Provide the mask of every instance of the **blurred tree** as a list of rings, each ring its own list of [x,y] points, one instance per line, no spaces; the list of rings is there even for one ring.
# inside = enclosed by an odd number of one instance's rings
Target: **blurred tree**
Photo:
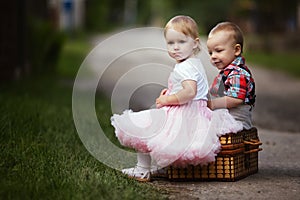
[[[151,1],[149,0],[139,0],[137,3],[137,18],[136,20],[137,24],[144,25],[149,25],[151,21]]]
[[[128,25],[136,24],[137,20],[137,0],[123,0],[125,1],[124,4],[124,24],[130,24]]]
[[[25,45],[28,52],[28,62],[30,69],[31,74],[52,74],[56,72],[56,67],[59,56],[64,42],[65,36],[63,33],[58,30],[58,28],[52,20],[51,11],[47,0],[33,1],[35,0],[27,0],[25,4],[24,0],[24,6],[26,22],[24,26],[26,27],[26,41]]]
[[[217,23],[223,21],[228,20],[229,13],[232,3],[233,0],[217,0],[219,1],[204,0],[198,1],[200,0],[188,0],[184,1],[180,0],[174,0],[172,1],[173,5],[173,9],[175,13],[178,13],[188,15],[194,18],[197,22],[199,26],[201,34],[207,34],[212,27]]]
[[[151,20],[150,18],[151,25],[161,27],[163,27],[167,20],[168,20],[174,16],[173,9],[173,5],[174,1],[172,0],[166,0],[162,1],[158,0],[151,0],[151,6],[150,4],[151,12]]]
[[[1,3],[0,14],[1,27],[0,36],[0,83],[6,82],[7,80],[20,78],[22,72],[25,71],[25,67],[27,62],[26,58],[25,41],[25,27],[24,25],[26,22],[24,6],[24,1],[10,0],[12,1],[4,1]]]
[[[289,51],[293,49],[299,49],[300,39],[297,30],[297,10],[299,2],[298,0],[291,0],[287,1],[283,0],[273,0],[271,4],[270,1],[264,0],[252,0],[255,4],[252,18],[255,30],[255,32],[260,36],[261,40],[259,44],[260,48],[266,52],[283,51]]]
[[[281,33],[285,32],[289,30],[289,26],[295,26],[296,28],[297,22],[297,12],[298,0],[273,0],[272,2],[265,0],[254,0],[254,1],[256,5],[256,16],[257,32],[260,33],[267,33],[274,32]]]
[[[9,1],[3,1],[1,8],[1,22],[0,63],[0,81],[13,80],[21,79],[23,77],[37,72],[47,74],[55,71],[55,65],[61,49],[64,37],[53,25],[48,8],[48,0],[41,0],[37,1],[33,0],[11,0]]]
[[[86,19],[85,23],[87,32],[88,31],[99,31],[103,32],[108,31],[117,26],[121,26],[123,24],[124,18],[124,0],[86,0],[86,16],[85,20]]]
[[[248,33],[254,33],[256,29],[256,27],[255,23],[257,14],[256,14],[255,10],[256,6],[254,1],[252,0],[242,0],[244,1],[237,0],[233,0],[232,3],[231,8],[229,12],[229,20],[234,22],[234,23],[238,24],[243,31],[243,32]]]
[[[192,17],[198,22],[200,30],[202,34],[207,34],[212,27],[219,22],[230,20],[240,25],[242,29],[251,32],[265,33],[266,32],[281,32],[287,30],[296,29],[297,23],[297,10],[298,0],[291,0],[287,1],[281,0],[274,0],[271,2],[267,0],[220,0],[216,1],[206,0],[188,0],[184,1],[180,0],[98,0],[86,0],[86,26],[88,30],[101,31],[107,31],[117,26],[140,25],[163,26],[166,21],[175,15],[182,14],[188,15]]]
[[[86,26],[87,30],[98,31],[107,31],[117,26],[126,26],[134,24],[139,25],[162,26],[164,25],[166,21],[175,15],[182,14],[189,15],[194,18],[199,24],[204,33],[206,32],[218,22],[227,19],[232,0],[221,0],[217,1],[205,0],[197,1],[199,0],[189,0],[185,1],[179,0],[120,0],[86,0]]]

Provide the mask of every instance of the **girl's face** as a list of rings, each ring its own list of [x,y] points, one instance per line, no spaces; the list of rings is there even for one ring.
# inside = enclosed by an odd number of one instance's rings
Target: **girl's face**
[[[218,31],[218,32],[210,34],[208,37],[207,44],[209,54],[211,59],[211,63],[215,66],[220,70],[224,69],[226,67],[234,61],[236,57],[240,55],[241,51],[241,47],[239,44],[235,44],[235,42],[228,32],[222,31]]]
[[[194,49],[198,47],[199,39],[194,39],[189,36],[186,35],[173,29],[168,29],[166,32],[165,37],[167,45],[167,49],[170,56],[176,60],[177,62],[181,62],[189,58],[194,56]]]

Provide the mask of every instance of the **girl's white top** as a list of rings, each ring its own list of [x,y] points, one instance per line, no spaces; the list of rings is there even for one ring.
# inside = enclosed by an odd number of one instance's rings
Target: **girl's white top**
[[[197,93],[193,100],[207,100],[207,96],[209,87],[208,88],[208,83],[205,71],[200,59],[198,58],[190,58],[180,63],[177,63],[174,68],[173,72],[171,73],[168,81],[169,95],[175,94],[183,88],[182,86],[182,82],[186,80],[193,80],[197,82]]]

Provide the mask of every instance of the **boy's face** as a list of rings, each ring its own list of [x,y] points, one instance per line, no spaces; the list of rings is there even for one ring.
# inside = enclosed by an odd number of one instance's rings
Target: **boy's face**
[[[176,60],[178,62],[180,62],[185,60],[188,58],[192,57],[194,54],[194,49],[197,48],[198,44],[198,40],[194,40],[194,39],[184,34],[173,29],[168,29],[170,30],[167,30],[165,37],[167,45],[167,49],[170,56]]]
[[[212,64],[218,68],[220,70],[224,69],[226,67],[231,63],[233,62],[236,57],[240,55],[241,51],[240,45],[235,43],[234,38],[232,37],[230,32],[224,31],[217,31],[217,32],[210,34],[209,34],[207,42],[208,51],[211,59]]]

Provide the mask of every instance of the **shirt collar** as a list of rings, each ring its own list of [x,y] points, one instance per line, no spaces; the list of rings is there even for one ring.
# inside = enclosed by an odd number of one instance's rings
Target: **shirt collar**
[[[231,64],[232,65],[239,66],[243,66],[245,62],[245,60],[242,56],[238,56]]]
[[[222,70],[221,69],[220,73],[224,73],[224,71],[231,70],[235,68],[237,67],[235,66],[244,66],[245,62],[245,59],[241,56],[237,56],[239,57],[236,57],[234,61]]]

